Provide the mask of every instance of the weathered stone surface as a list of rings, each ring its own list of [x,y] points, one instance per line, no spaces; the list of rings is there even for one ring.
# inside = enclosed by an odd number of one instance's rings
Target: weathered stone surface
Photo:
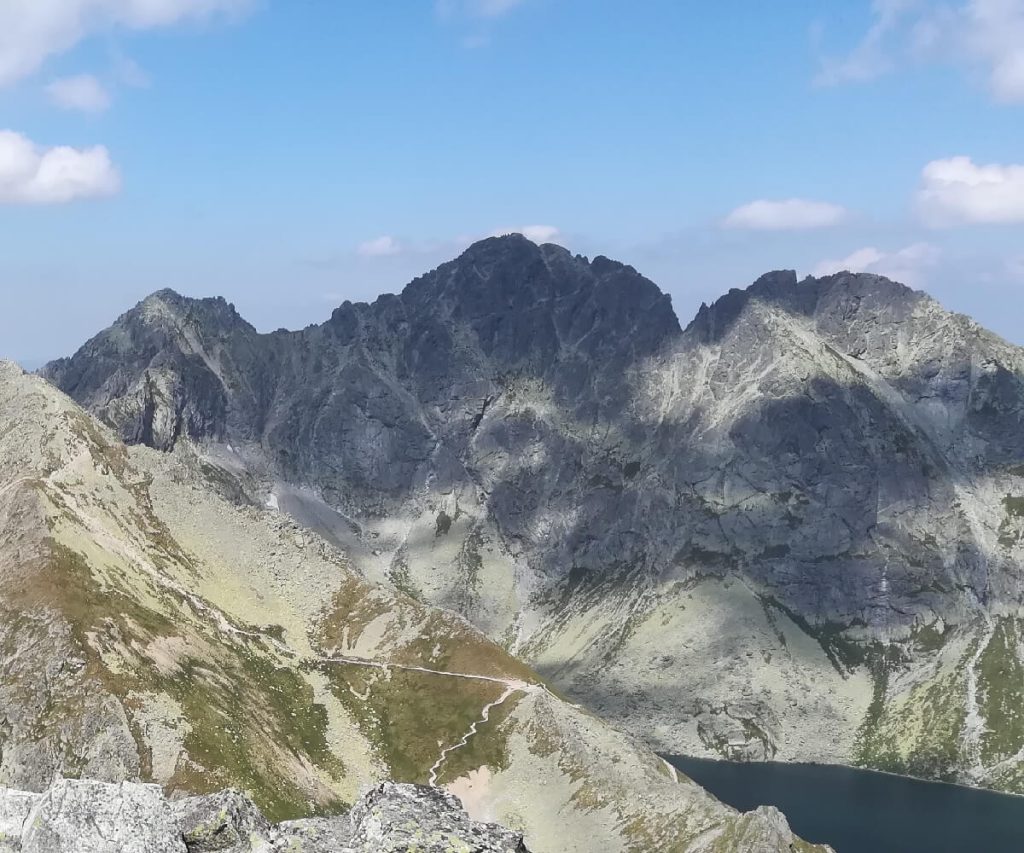
[[[266,841],[270,834],[270,824],[250,799],[238,791],[228,790],[212,795],[189,798],[173,803],[173,817],[189,853],[212,853],[216,851],[229,851],[233,853],[244,853],[253,849],[258,838]]]
[[[40,795],[0,788],[0,849],[28,853],[314,853],[399,853],[414,849],[422,853],[528,853],[520,835],[496,826],[471,822],[455,798],[438,790],[407,785],[382,784],[367,794],[346,817],[303,820],[272,826],[248,798],[232,790],[169,804],[157,786],[61,780]]]
[[[294,849],[288,845],[299,845],[297,849],[314,852],[333,850],[355,853],[402,853],[412,850],[434,853],[462,850],[478,853],[528,853],[522,835],[491,824],[476,823],[469,819],[457,798],[439,789],[389,783],[384,783],[370,792],[354,806],[348,819],[347,833],[341,826],[343,819],[302,821],[280,827],[277,844],[280,850]]]
[[[117,784],[83,781],[61,780],[40,795],[26,819],[21,838],[21,853],[180,853],[186,849],[172,817],[170,808],[158,786],[126,783]]]

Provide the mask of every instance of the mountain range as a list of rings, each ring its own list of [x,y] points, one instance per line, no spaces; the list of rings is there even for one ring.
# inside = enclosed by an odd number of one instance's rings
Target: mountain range
[[[486,803],[476,818],[516,825],[525,813],[541,814],[530,774],[552,772],[539,755],[601,784],[543,797],[548,816],[598,804],[616,814],[603,827],[643,821],[647,840],[672,834],[671,780],[648,750],[852,764],[1024,792],[1021,602],[1024,557],[1024,352],[931,299],[883,277],[844,273],[799,281],[793,272],[770,273],[702,308],[685,329],[668,297],[633,268],[600,256],[592,260],[515,235],[478,242],[459,257],[371,304],[344,303],[322,326],[260,334],[223,299],[190,299],[164,289],[120,317],[70,357],[40,371],[82,409],[38,381],[7,370],[5,410],[42,409],[15,417],[18,428],[43,432],[29,460],[7,447],[11,471],[32,470],[29,480],[3,497],[7,512],[38,513],[38,536],[14,535],[3,546],[75,578],[82,591],[59,602],[60,630],[36,627],[40,658],[17,656],[27,681],[32,669],[74,647],[84,663],[60,680],[96,678],[95,698],[61,718],[52,744],[82,743],[83,731],[106,731],[101,755],[75,755],[88,775],[133,776],[210,790],[235,782],[266,784],[270,818],[351,802],[360,783],[388,773],[400,781],[429,781],[438,743],[457,742],[483,706],[517,735],[471,739],[435,775]],[[198,683],[203,707],[267,715],[242,767],[227,759],[233,741],[198,746],[204,729],[182,684]],[[380,677],[368,660],[421,668],[401,671],[399,681],[417,681],[426,669],[498,678],[443,690],[445,709],[434,718],[434,693],[410,713],[414,736],[392,715],[417,685]],[[18,751],[38,750],[38,720],[17,726],[25,746],[4,749],[1,781],[42,782],[12,768],[44,765]],[[37,600],[4,602],[22,616],[69,588],[55,577],[23,587],[39,589]],[[152,730],[164,746],[135,749]],[[56,745],[46,747],[51,765],[67,762]],[[530,849],[545,850],[544,819]],[[651,801],[631,802],[639,788],[650,791]],[[239,725],[229,737],[254,739]]]

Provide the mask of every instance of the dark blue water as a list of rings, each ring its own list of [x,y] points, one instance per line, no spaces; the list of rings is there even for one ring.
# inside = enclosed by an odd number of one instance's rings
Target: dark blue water
[[[785,813],[794,831],[808,841],[830,844],[838,853],[1024,853],[1024,798],[836,766],[770,763],[745,764],[668,756],[667,760],[718,798],[744,812],[762,805],[774,805]]]

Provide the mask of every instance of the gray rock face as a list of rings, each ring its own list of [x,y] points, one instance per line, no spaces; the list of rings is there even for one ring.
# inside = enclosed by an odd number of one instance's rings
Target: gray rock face
[[[483,241],[459,258],[371,305],[344,304],[325,325],[293,333],[258,334],[221,300],[189,300],[166,291],[151,297],[72,357],[45,369],[56,384],[116,428],[126,440],[168,449],[183,436],[252,448],[274,477],[312,488],[353,521],[404,511],[424,495],[472,489],[510,551],[557,586],[627,571],[657,577],[677,567],[719,574],[738,571],[809,622],[905,628],[938,615],[959,617],[996,597],[1018,599],[1023,577],[1006,549],[993,556],[972,525],[972,481],[1024,461],[1024,389],[1019,352],[913,291],[873,275],[841,275],[798,283],[793,273],[774,273],[708,307],[681,333],[666,296],[630,268],[599,257],[591,263],[559,249],[513,237]]]
[[[798,282],[793,272],[769,273],[745,291],[730,291],[681,330],[666,296],[630,267],[511,237],[482,241],[458,258],[370,305],[344,304],[325,325],[260,336],[221,301],[155,294],[45,375],[130,440],[168,449],[184,437],[196,440],[234,469],[244,465],[282,493],[279,505],[343,545],[362,569],[459,611],[524,653],[573,693],[601,709],[630,692],[623,722],[639,723],[646,708],[674,705],[700,741],[753,757],[783,753],[796,700],[772,698],[773,683],[738,698],[746,709],[736,718],[670,663],[682,652],[671,635],[639,647],[650,682],[613,685],[607,668],[658,606],[684,608],[681,591],[711,580],[748,589],[781,648],[767,668],[797,659],[781,623],[814,637],[843,681],[856,669],[869,678],[933,658],[913,640],[919,631],[992,633],[978,626],[1000,614],[1017,614],[1024,598],[1024,352],[912,290],[876,276],[843,274]],[[803,757],[896,765],[851,753],[861,718],[845,720],[844,745]],[[706,640],[704,660],[764,653],[715,641],[743,627],[727,624]],[[946,734],[941,776],[972,762]],[[911,690],[933,675],[922,673],[874,685],[884,701],[890,686]],[[965,693],[954,700],[973,719],[971,670],[959,663]],[[688,704],[658,693],[668,669]],[[610,627],[582,639],[595,613]],[[844,704],[829,687],[821,707]]]
[[[0,851],[27,853],[238,853],[388,853],[415,849],[424,853],[446,853],[458,849],[474,853],[528,853],[520,835],[495,826],[471,822],[455,798],[438,790],[386,783],[369,792],[346,817],[302,820],[272,826],[246,796],[233,791],[168,803],[158,786],[128,783],[119,784],[61,780],[40,795],[0,788]]]
[[[26,818],[21,834],[19,849],[25,853],[115,853],[161,853],[185,850],[168,804],[158,786],[125,783],[117,785],[97,782],[77,782],[65,780],[57,783],[38,797]]]
[[[449,481],[466,475],[460,460],[473,433],[505,384],[517,375],[541,378],[577,416],[588,420],[623,407],[628,392],[622,374],[635,359],[651,353],[679,329],[668,298],[633,269],[599,257],[591,264],[555,246],[538,247],[521,237],[482,241],[460,258],[411,283],[400,296],[383,296],[371,305],[344,303],[324,325],[293,333],[258,334],[221,299],[190,300],[165,290],[153,295],[88,344],[75,357],[47,366],[46,375],[63,390],[96,412],[128,441],[167,449],[182,437],[258,443],[275,469],[292,481],[316,484],[337,505],[358,512],[383,510],[403,501],[430,476]]]

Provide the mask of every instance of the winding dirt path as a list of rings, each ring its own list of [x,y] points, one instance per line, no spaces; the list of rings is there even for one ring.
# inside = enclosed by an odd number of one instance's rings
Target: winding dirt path
[[[482,710],[480,719],[473,722],[469,729],[458,743],[443,749],[438,759],[430,769],[429,780],[429,785],[433,787],[437,786],[437,777],[447,758],[450,754],[466,746],[471,738],[476,734],[479,726],[487,723],[492,709],[501,705],[512,695],[518,691],[512,687],[507,687],[501,696],[496,700],[484,706]]]
[[[481,725],[488,723],[491,711],[505,702],[513,695],[543,692],[553,696],[545,685],[520,680],[475,674],[432,669],[424,667],[387,663],[343,656],[327,656],[317,659],[324,662],[370,667],[382,670],[397,669],[439,676],[467,679],[503,685],[505,689],[499,698],[485,705],[482,709],[480,718],[474,721],[466,732],[458,742],[443,749],[437,760],[429,771],[429,784],[436,788],[438,775],[449,756],[460,749],[466,747]]]

